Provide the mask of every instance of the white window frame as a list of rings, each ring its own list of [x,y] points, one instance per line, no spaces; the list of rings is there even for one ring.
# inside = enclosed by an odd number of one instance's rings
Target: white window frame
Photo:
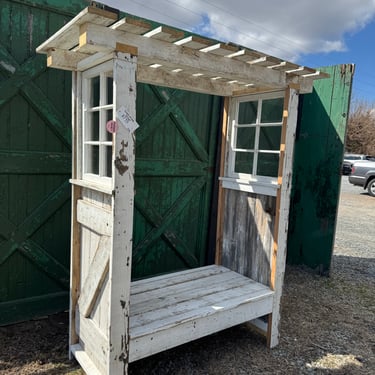
[[[276,150],[267,150],[259,149],[259,145],[260,127],[266,127],[277,126],[282,128],[283,124],[281,112],[281,121],[272,123],[261,123],[262,106],[263,100],[281,98],[285,98],[285,91],[274,92],[259,94],[254,94],[231,99],[228,120],[227,153],[227,159],[225,171],[225,176],[220,178],[222,182],[223,187],[226,188],[245,191],[268,195],[276,196],[277,190],[279,188],[277,175],[276,177],[257,175],[256,173],[258,162],[258,157],[259,153],[267,153],[280,155],[280,149]],[[254,149],[240,149],[236,148],[237,140],[237,133],[239,109],[240,103],[250,101],[258,101],[257,116],[255,124],[241,124],[240,127],[255,127],[255,140]],[[252,152],[254,156],[252,173],[241,173],[235,172],[235,156],[238,151],[243,151]]]
[[[107,77],[113,75],[113,61],[111,60],[96,66],[83,72],[81,77],[82,91],[82,130],[79,151],[81,154],[81,164],[79,167],[82,180],[96,183],[101,185],[110,186],[112,183],[112,177],[105,176],[106,164],[106,152],[108,147],[112,147],[111,163],[112,167],[111,175],[113,176],[113,135],[111,141],[106,140],[106,112],[111,109],[115,119],[115,107],[114,103],[115,97],[115,86],[113,83],[113,99],[111,104],[105,103],[107,95]],[[87,140],[87,134],[89,127],[90,117],[88,113],[99,112],[99,140],[95,141]],[[99,174],[90,173],[88,170],[90,156],[88,154],[88,150],[87,145],[99,146]],[[99,106],[89,107],[91,95],[90,79],[100,76],[99,89]]]

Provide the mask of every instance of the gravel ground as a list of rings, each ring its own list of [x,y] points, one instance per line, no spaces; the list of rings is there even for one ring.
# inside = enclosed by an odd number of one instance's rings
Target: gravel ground
[[[246,325],[241,325],[134,363],[130,365],[130,375],[163,374],[189,375],[220,374],[375,374],[375,253],[374,246],[375,199],[347,182],[347,176],[343,178],[331,277],[320,277],[304,267],[287,267],[281,310],[280,345],[272,350],[266,348],[264,339]],[[60,314],[49,318],[0,328],[0,375],[23,374],[83,374],[76,363],[67,361],[67,314]]]

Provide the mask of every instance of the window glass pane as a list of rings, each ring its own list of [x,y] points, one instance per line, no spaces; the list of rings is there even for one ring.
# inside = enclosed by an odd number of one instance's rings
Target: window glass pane
[[[264,176],[277,177],[278,173],[279,155],[277,154],[259,153],[258,156],[257,171],[257,175]]]
[[[106,146],[105,149],[105,159],[106,157],[105,165],[106,171],[105,169],[104,175],[108,177],[111,177],[112,175],[112,147],[110,146]]]
[[[264,127],[260,127],[259,144],[259,149],[262,150],[279,150],[280,148],[281,130],[281,126],[262,126]]]
[[[252,124],[256,123],[257,113],[258,101],[251,101],[247,102],[243,102],[239,103],[238,124]]]
[[[105,115],[106,115],[105,119],[106,123],[110,120],[114,119],[113,118],[113,111],[111,110],[107,110]],[[112,133],[108,132],[105,125],[105,141],[112,141]]]
[[[86,141],[99,141],[99,113],[100,112],[96,111],[94,112],[88,113],[88,119],[87,130],[85,138]]]
[[[106,104],[113,104],[113,78],[111,77],[107,77],[107,91],[106,100],[107,100]]]
[[[91,79],[90,82],[91,98],[89,106],[92,107],[94,107],[99,106],[100,90],[100,77],[98,76]]]
[[[236,152],[235,159],[235,167],[234,169],[235,173],[241,173],[252,174],[253,163],[254,153],[252,152]]]
[[[86,144],[87,168],[86,172],[94,174],[99,175],[99,146],[87,145]]]
[[[262,104],[261,123],[267,123],[282,122],[283,106],[284,99],[282,98],[277,98],[275,99],[270,99],[264,100],[263,99]]]
[[[254,149],[255,135],[255,127],[237,127],[237,133],[236,148],[247,149]]]

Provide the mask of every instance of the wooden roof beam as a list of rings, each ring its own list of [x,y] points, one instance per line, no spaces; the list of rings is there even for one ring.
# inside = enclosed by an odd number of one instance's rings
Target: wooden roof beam
[[[195,77],[191,74],[187,74],[183,72],[170,72],[160,69],[155,69],[142,65],[137,68],[137,81],[156,85],[202,93],[220,96],[232,96],[233,91],[239,89],[238,85],[233,85],[226,82],[222,82],[219,80],[212,80],[211,78],[207,78],[203,76],[197,76]]]
[[[113,24],[118,18],[118,14],[91,6],[89,6],[83,10],[75,17],[57,32],[35,49],[39,53],[47,53],[51,48],[64,49],[70,49],[77,45],[80,32],[79,29],[80,25],[88,22],[92,22],[100,25],[107,26]]]
[[[279,88],[285,87],[287,83],[285,76],[282,72],[266,69],[258,66],[246,64],[242,62],[205,52],[194,50],[177,45],[125,32],[114,30],[100,25],[90,24],[81,25],[79,44],[77,51],[83,53],[94,53],[100,51],[105,51],[109,52],[114,51],[116,47],[116,43],[120,43],[137,46],[139,51],[138,56],[138,63],[148,65],[155,63],[163,65],[163,64],[174,65],[176,69],[196,69],[197,73],[210,74],[214,74],[230,80],[236,80]]]

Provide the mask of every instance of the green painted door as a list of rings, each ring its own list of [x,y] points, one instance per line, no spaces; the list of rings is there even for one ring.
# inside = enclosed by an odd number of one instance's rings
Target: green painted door
[[[221,107],[221,99],[217,97],[142,84],[137,87],[137,121],[141,126],[136,132],[136,157],[134,242],[133,249],[133,278],[137,278],[204,265],[207,253],[209,224],[216,220],[211,214],[216,153]]]
[[[0,283],[0,325],[62,310],[68,308],[69,282],[70,214],[70,187],[68,182],[71,166],[71,114],[70,109],[71,97],[71,73],[45,68],[45,56],[35,55],[35,48],[67,22],[70,18],[87,5],[86,1],[73,0],[62,3],[56,0],[12,1],[0,0],[0,7]]]
[[[303,96],[300,107],[300,115],[297,128],[294,157],[293,174],[293,182],[291,199],[287,257],[288,262],[294,264],[303,264],[316,269],[323,274],[328,274],[333,250],[341,179],[341,167],[343,156],[347,121],[349,113],[350,94],[354,70],[352,65],[338,65],[321,69],[330,74],[330,78],[321,80],[315,82],[313,93]]]

